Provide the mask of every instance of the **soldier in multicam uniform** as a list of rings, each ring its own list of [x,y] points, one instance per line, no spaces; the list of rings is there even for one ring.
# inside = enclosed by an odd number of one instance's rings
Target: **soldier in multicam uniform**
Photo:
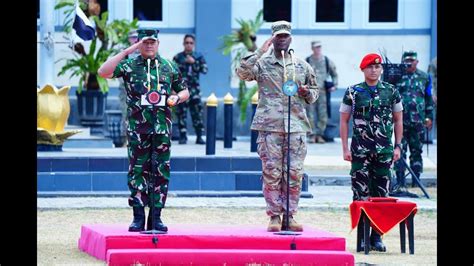
[[[323,138],[330,115],[330,93],[336,90],[336,87],[338,83],[338,76],[336,71],[336,67],[333,61],[321,53],[321,41],[314,41],[310,44],[314,54],[307,57],[306,60],[312,67],[317,77],[318,87],[321,88],[319,97],[315,103],[315,104],[308,105],[306,110],[313,130],[312,134],[309,135],[310,139],[309,142],[322,143],[326,142],[324,138]],[[316,110],[318,121],[316,127],[314,124],[314,114],[316,108]],[[330,76],[331,82],[328,81]]]
[[[422,150],[425,133],[424,128],[431,129],[432,125],[434,104],[431,94],[431,79],[429,75],[417,68],[418,61],[416,52],[412,51],[407,51],[403,53],[403,62],[411,65],[396,85],[402,98],[404,107],[403,118],[403,137],[402,141],[403,151],[406,151],[408,145],[410,150],[410,167],[418,178],[423,171]],[[397,183],[394,187],[394,194],[406,192],[405,173],[405,165],[400,161],[395,164]],[[402,152],[402,159],[405,160],[406,156],[406,152]],[[412,178],[412,186],[415,186],[414,176]]]
[[[184,78],[187,82],[188,89],[190,93],[190,98],[188,102],[177,106],[177,112],[179,131],[180,131],[179,144],[185,144],[187,140],[186,131],[186,124],[187,110],[189,108],[197,138],[196,139],[196,144],[205,144],[205,142],[202,138],[204,128],[203,119],[203,107],[201,101],[201,93],[199,85],[199,77],[200,73],[205,74],[207,73],[208,69],[206,62],[202,54],[194,51],[195,41],[195,37],[187,33],[184,38],[184,51],[177,54],[173,59],[179,67]]]
[[[370,197],[388,197],[390,178],[391,174],[390,169],[393,161],[397,161],[400,157],[401,151],[401,141],[403,129],[402,106],[400,94],[394,86],[387,82],[379,81],[382,71],[382,58],[377,54],[368,54],[362,59],[360,67],[366,77],[364,82],[349,87],[346,91],[340,107],[340,132],[342,143],[344,160],[351,161],[351,173],[353,196],[353,201],[366,200]],[[379,233],[372,229],[370,240],[371,249],[385,252],[386,250]],[[350,151],[348,147],[348,125],[352,113],[353,117],[353,134]],[[395,150],[392,144],[392,134],[395,130]]]
[[[161,210],[165,207],[170,173],[171,117],[170,107],[186,101],[189,97],[189,93],[177,67],[173,62],[165,59],[158,54],[158,29],[138,29],[139,42],[133,45],[107,60],[99,69],[99,75],[105,78],[123,78],[127,94],[128,140],[128,153],[129,161],[128,186],[131,192],[128,203],[133,207],[133,221],[128,231],[143,231],[145,224],[145,213],[144,208],[147,204],[151,209],[148,216],[147,229],[167,231],[167,227],[163,223],[161,219]],[[132,54],[138,48],[142,54],[135,58],[124,59],[128,55]],[[152,225],[151,213],[154,213],[154,224]]]
[[[291,42],[291,26],[289,22],[283,21],[277,21],[272,24],[272,37],[266,41],[261,48],[242,59],[236,71],[240,79],[247,81],[257,80],[259,100],[252,124],[250,129],[259,131],[257,151],[262,161],[263,191],[267,206],[266,211],[267,215],[271,217],[267,230],[272,231],[288,230],[297,231],[302,231],[303,227],[292,218],[296,212],[300,196],[303,174],[303,166],[307,152],[306,135],[311,129],[305,110],[306,105],[315,102],[318,97],[318,89],[315,75],[310,65],[306,62],[289,54],[288,49]],[[298,94],[293,97],[290,114],[290,151],[291,159],[290,171],[289,228],[282,228],[282,221],[280,216],[286,209],[287,182],[286,167],[287,140],[289,135],[287,131],[288,122],[288,97],[282,92],[282,85],[287,79],[295,81],[298,85]],[[264,55],[273,43],[274,49],[272,53]],[[283,51],[285,56],[281,56]]]

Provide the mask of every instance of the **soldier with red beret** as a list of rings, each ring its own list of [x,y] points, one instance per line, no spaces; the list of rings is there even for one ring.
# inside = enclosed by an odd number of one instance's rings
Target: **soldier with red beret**
[[[353,200],[366,200],[370,197],[387,197],[389,192],[390,178],[391,174],[390,170],[392,163],[400,158],[401,150],[401,142],[403,131],[402,105],[400,93],[392,84],[379,80],[382,73],[382,59],[380,55],[373,53],[365,55],[360,64],[360,69],[364,73],[365,81],[349,87],[346,91],[340,107],[340,131],[344,160],[352,162],[350,173],[352,182]],[[370,249],[385,252],[386,248],[381,239],[381,235],[373,228],[370,238]],[[353,116],[353,133],[350,150],[348,144],[348,126],[351,115]],[[392,135],[395,130],[395,144],[392,143]]]

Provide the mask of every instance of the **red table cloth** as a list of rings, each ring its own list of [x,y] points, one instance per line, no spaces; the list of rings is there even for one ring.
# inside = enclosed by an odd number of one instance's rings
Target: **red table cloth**
[[[351,219],[351,228],[354,229],[358,224],[362,211],[364,211],[370,221],[371,226],[379,233],[383,236],[385,234],[395,226],[408,217],[411,213],[416,214],[417,210],[417,206],[416,203],[404,201],[400,201],[393,198],[385,198],[386,202],[381,198],[369,198],[369,201],[353,201],[349,207]]]

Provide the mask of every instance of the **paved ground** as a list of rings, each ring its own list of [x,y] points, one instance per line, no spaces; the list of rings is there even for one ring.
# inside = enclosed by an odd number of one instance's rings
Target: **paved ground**
[[[213,208],[219,208],[223,207],[230,208],[265,208],[265,200],[261,197],[225,197],[221,198],[213,197],[174,197],[170,195],[167,201],[167,208],[196,208],[200,207]],[[310,186],[309,191],[315,197],[311,198],[301,198],[299,205],[300,209],[347,209],[352,200],[352,192],[350,186]],[[128,208],[127,201],[127,196],[119,197],[61,197],[37,198],[37,205],[38,209],[76,209],[99,208]],[[436,188],[429,188],[429,192],[431,199],[424,198],[420,190],[412,189],[411,191],[419,195],[421,198],[400,198],[400,200],[416,202],[420,210],[436,211],[437,207],[436,192]]]

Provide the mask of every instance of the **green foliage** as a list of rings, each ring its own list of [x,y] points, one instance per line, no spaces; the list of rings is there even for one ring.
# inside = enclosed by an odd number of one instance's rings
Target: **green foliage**
[[[70,78],[76,76],[80,77],[78,88],[79,94],[85,86],[88,89],[97,89],[88,84],[89,78],[94,75],[97,80],[98,88],[104,93],[108,92],[109,88],[107,80],[98,76],[98,70],[103,63],[111,56],[115,55],[122,49],[129,46],[128,41],[128,36],[129,32],[138,28],[138,19],[130,21],[124,19],[108,22],[108,12],[103,12],[98,16],[92,15],[88,19],[95,24],[96,33],[90,44],[89,51],[86,52],[82,43],[77,43],[70,47],[74,55],[74,59],[67,59],[63,58],[57,61],[66,60],[65,64],[58,73],[58,77],[70,72]],[[65,33],[71,33],[75,14],[75,0],[58,0],[55,9],[61,9],[65,15],[63,25]],[[87,10],[87,3],[82,0],[78,2],[82,10]]]
[[[263,19],[263,10],[260,10],[254,20],[250,20],[236,19],[236,21],[240,26],[239,30],[235,31],[232,33],[221,37],[222,45],[218,48],[222,51],[223,55],[228,55],[232,53],[235,55],[232,59],[232,69],[236,68],[240,62],[241,58],[249,51],[255,51],[257,48],[255,43],[256,35],[258,31],[264,22]],[[245,81],[239,80],[239,90],[237,103],[240,107],[240,121],[245,123],[246,117],[246,110],[248,105],[251,101],[251,98],[257,90],[257,85],[250,88],[247,88]]]

